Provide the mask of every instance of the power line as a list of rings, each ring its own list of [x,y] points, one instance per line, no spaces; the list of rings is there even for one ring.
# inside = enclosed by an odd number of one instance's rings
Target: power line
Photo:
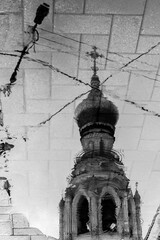
[[[92,90],[89,90],[81,94],[76,97],[71,101],[67,103],[61,108],[56,112],[49,117],[49,118],[44,121],[40,122],[37,126],[37,127],[40,126],[44,125],[45,124],[49,121],[55,116],[67,107],[71,104],[73,103],[78,99],[90,92]],[[33,127],[35,127],[34,125]]]
[[[70,37],[65,36],[61,34],[49,31],[42,28],[38,28],[41,29],[43,31],[53,34],[53,35],[57,35],[66,39],[79,43],[92,47],[94,46],[83,41],[79,41],[74,39]],[[107,53],[114,54],[123,58],[125,58],[122,54],[114,52],[109,52]],[[147,65],[150,66],[156,67],[156,65],[150,64],[146,63],[148,62],[142,61],[137,61],[139,62]],[[97,48],[98,49],[104,51],[105,49],[100,48],[96,46]],[[127,58],[131,60],[133,60],[128,56]],[[73,47],[71,46],[67,46],[71,48]],[[108,60],[110,59],[106,58],[104,59]],[[56,43],[58,43],[57,41]],[[116,60],[115,62],[117,62]]]
[[[40,37],[40,39],[44,39],[44,40],[58,44],[62,46],[63,46],[67,47],[71,49],[77,49],[72,46],[62,43],[58,42],[54,40],[49,39],[44,37]]]
[[[50,33],[54,35],[58,35],[65,38],[75,41],[79,43],[85,44],[91,47],[93,47],[93,45],[85,43],[86,42],[76,40],[72,38],[63,36],[62,34],[56,33],[55,33],[42,29],[42,30]],[[42,36],[42,38],[51,42],[53,42],[57,44],[59,44],[66,47],[70,47],[69,48],[77,50],[77,49],[72,46],[61,43],[58,42],[50,39],[44,38]],[[137,60],[139,58],[138,56],[136,60],[141,63],[143,64],[147,64],[145,65],[156,67],[155,65],[150,64],[146,62]],[[103,56],[104,59],[112,62],[119,63],[118,61],[114,60],[108,58]],[[113,52],[110,52],[124,58],[125,60],[125,57],[121,54]],[[103,50],[105,49],[98,48],[97,46],[97,49]],[[132,61],[133,60],[129,57],[126,58],[128,58]],[[126,64],[121,63],[123,64],[123,68]],[[140,69],[136,68],[138,69],[136,70],[142,70]],[[98,63],[101,65],[104,65],[102,64]],[[82,54],[82,51],[81,52]],[[133,69],[133,66],[132,67]]]
[[[132,58],[128,56],[124,57],[124,55],[119,53],[114,52],[110,52],[108,53],[113,54],[125,59],[126,58],[130,59],[131,61],[132,59]],[[145,61],[141,61],[137,60],[137,62],[148,65],[148,66],[157,67],[156,65],[150,64]],[[118,62],[118,61],[117,60],[117,62]]]
[[[70,37],[65,36],[59,33],[52,32],[44,29],[42,28],[38,28],[41,30],[52,34],[55,35],[59,36],[72,41],[79,43],[81,43],[88,46],[92,47],[94,46],[83,41],[79,41]]]
[[[43,61],[39,59],[35,59],[25,56],[24,59],[26,59],[26,60],[35,62],[41,64],[41,65],[49,67],[52,70],[58,72],[65,76],[66,76],[71,79],[72,79],[77,82],[84,84],[86,86],[88,86],[92,88],[90,84],[89,83],[85,83],[85,82],[81,80],[66,73],[57,68],[50,64],[48,63],[50,62]],[[9,56],[19,57],[19,55],[15,54],[4,53],[0,52],[0,55]]]
[[[47,62],[37,59],[34,59],[26,56],[25,59],[28,59],[26,60],[31,61],[39,63],[45,66],[47,66],[53,70],[54,70],[74,80],[80,82],[78,83],[83,83],[84,85],[92,87],[91,86],[91,85],[82,81],[83,80],[80,80],[75,77],[70,76],[70,75],[65,73],[51,65]],[[159,114],[155,112],[151,111],[147,110],[149,109],[144,109],[146,108],[140,106],[140,108],[144,111],[150,112],[155,115],[159,117]],[[10,56],[19,57],[18,55],[14,54],[4,53],[0,53],[2,55],[8,55]],[[125,101],[136,106],[137,107],[139,107],[135,102],[128,100],[122,100]],[[116,74],[114,73],[115,74],[110,74],[101,84],[101,85],[114,75]],[[135,59],[133,59],[129,62],[131,62],[135,61]],[[142,53],[144,54],[142,55],[146,54],[148,53]],[[154,46],[155,47],[154,45],[152,48],[152,50]],[[123,68],[120,69],[124,70]],[[148,52],[150,50],[146,51]],[[129,64],[128,62],[128,64],[127,67]]]
[[[36,43],[36,45],[43,46],[56,51],[61,53],[65,53],[76,57],[79,57],[87,61],[88,61],[88,57],[85,57],[79,56],[71,52],[65,51],[58,48],[54,48],[47,45]],[[123,70],[123,72],[128,72],[133,74],[134,75],[141,76],[154,81],[160,82],[160,80],[153,78],[150,77],[143,74],[136,73],[131,70]],[[97,63],[97,64],[102,66],[104,64],[102,64],[98,62]],[[142,70],[137,68],[137,71],[142,71]],[[117,68],[113,68],[116,70],[117,72]],[[91,61],[93,62],[92,58]],[[115,62],[117,62],[116,60]],[[157,76],[159,76],[158,74]]]
[[[49,41],[60,45],[63,46],[67,47],[71,49],[75,49],[77,53],[79,52],[75,47],[61,43],[54,40],[49,39],[41,37],[42,38]],[[81,55],[77,55],[73,53],[70,53],[71,55],[76,56],[79,58],[81,58],[85,60],[88,60],[88,58],[84,57],[81,56],[83,52],[86,56],[86,52],[82,51],[81,50]],[[135,60],[139,62],[148,66],[150,66],[157,67],[154,65],[150,64],[146,62],[140,61],[139,61],[136,59],[140,57],[138,55]],[[117,61],[103,56],[102,58],[108,61],[118,63],[119,65],[119,62]],[[143,71],[143,69],[138,69],[140,68],[134,67],[133,66],[131,67],[137,69],[137,71]],[[117,53],[117,54],[113,52],[115,54],[124,58],[124,59],[126,58],[122,55]],[[100,65],[104,66],[104,64],[99,62],[96,62]],[[63,53],[65,53],[69,54],[69,52],[65,52],[65,51],[63,52],[63,50],[60,51]],[[126,64],[122,63],[124,65],[120,68],[124,68]],[[50,48],[51,49],[53,48],[51,47],[46,45],[46,47]],[[130,58],[130,57],[126,57],[132,60],[130,61],[134,60]],[[80,44],[80,41],[79,42]]]
[[[127,63],[125,64],[120,68],[119,67],[120,72],[122,70],[135,61],[143,56],[147,54],[151,51],[156,47],[159,45],[160,45],[160,42],[158,42],[158,43],[149,48],[147,51],[132,59]],[[101,84],[101,85],[105,83],[109,78],[113,76],[113,74],[109,74],[111,75],[105,79]]]
[[[151,224],[145,237],[144,240],[147,240],[149,237],[153,227],[155,223],[156,219],[159,214],[160,210],[160,205],[159,205],[154,216],[153,217]]]
[[[135,106],[137,108],[141,109],[141,110],[152,114],[153,116],[160,117],[160,114],[152,110],[148,110],[150,109],[144,107],[143,105],[139,104],[134,101],[127,99],[122,98],[116,94],[111,91],[108,91],[107,89],[106,93],[112,97],[121,101],[123,101],[130,104]]]

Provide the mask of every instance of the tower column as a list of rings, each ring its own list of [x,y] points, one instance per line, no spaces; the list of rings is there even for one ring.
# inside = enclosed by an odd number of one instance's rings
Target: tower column
[[[64,239],[64,202],[63,198],[62,198],[59,205],[59,239],[62,240]]]
[[[90,210],[90,219],[91,225],[90,223],[91,227],[91,234],[93,235],[98,234],[98,209],[97,200],[95,196],[93,195],[91,198],[90,207],[91,205]]]
[[[124,193],[124,196],[122,204],[123,210],[123,214],[124,228],[124,232],[125,234],[129,234],[129,228],[128,213],[128,204],[127,197],[127,193]]]
[[[131,217],[132,229],[133,233],[132,231],[133,237],[135,239],[137,239],[137,225],[136,216],[136,212],[134,200],[132,196],[131,196],[129,200],[131,209]]]
[[[141,240],[142,238],[142,231],[140,217],[141,213],[140,215],[140,206],[136,206],[136,219],[137,225],[138,239]]]
[[[138,182],[136,182],[136,189],[135,193],[134,198],[136,213],[137,230],[138,236],[138,240],[141,240],[142,239],[142,235],[141,220],[141,211],[140,207],[141,203],[141,198],[139,194],[137,189],[138,185]]]
[[[65,224],[65,240],[67,240],[71,239],[72,227],[72,200],[70,196],[66,196],[65,203],[65,214],[64,218]]]

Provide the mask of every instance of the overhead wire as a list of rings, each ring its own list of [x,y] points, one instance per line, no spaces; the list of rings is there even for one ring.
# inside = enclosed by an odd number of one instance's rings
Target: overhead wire
[[[85,83],[85,82],[79,79],[68,74],[63,72],[57,68],[56,68],[52,65],[51,65],[47,62],[43,61],[39,59],[35,59],[25,56],[24,59],[27,59],[25,60],[36,62],[43,65],[44,66],[46,66],[52,69],[53,70],[58,72],[74,80],[75,81],[76,81],[87,86],[91,87],[92,86],[88,83]],[[127,100],[128,99],[124,99],[122,100],[136,106],[138,108],[139,108],[144,111],[152,113],[153,115],[159,117],[159,114],[153,111],[149,110],[146,108],[145,108],[133,101]],[[110,78],[114,76],[115,74],[119,74],[117,73],[113,73],[109,75],[101,84],[102,85]],[[19,55],[15,54],[4,53],[0,52],[0,55],[7,55],[17,57],[19,57]],[[112,93],[112,97],[113,96],[117,98],[119,97],[117,96],[116,95]],[[120,97],[119,98],[120,100]]]
[[[67,36],[62,35],[62,34],[49,31],[42,28],[37,28],[39,29],[46,32],[51,33],[51,34],[59,36],[72,41],[79,43],[81,43],[90,47],[93,46],[83,41],[80,42],[80,41]]]
[[[158,43],[149,48],[146,52],[142,53],[138,56],[132,59],[127,63],[125,64],[120,68],[118,69],[121,70],[122,70],[135,61],[143,56],[147,54],[155,48],[160,45],[160,42],[158,42]],[[107,78],[100,84],[102,85],[109,79]]]
[[[79,95],[69,102],[67,103],[56,112],[50,116],[50,117],[43,121],[38,124],[37,127],[40,126],[44,125],[45,124],[49,121],[59,113],[71,104],[75,102],[77,100],[91,91],[92,90],[89,90]],[[33,127],[35,127],[34,125]]]
[[[58,49],[57,51],[59,52],[66,53],[71,55],[79,57],[87,61],[89,59],[85,57],[82,56],[82,53],[83,51],[81,51],[81,55],[78,56],[78,55],[75,54],[75,53],[71,53],[63,50]],[[133,74],[135,74],[135,73],[133,73],[133,71],[139,71],[140,72],[140,71],[144,71],[143,69],[140,69],[138,67],[131,66],[132,69],[127,70],[129,71],[129,70],[132,71]],[[74,49],[77,50],[77,53],[78,53],[78,50],[75,48],[71,46],[59,42],[60,42],[54,41],[54,43],[62,45],[62,46],[69,47],[69,48],[73,48]],[[106,58],[106,57],[101,57],[104,58],[106,60],[110,61],[110,62],[114,62],[119,64],[119,61],[113,60],[114,59]],[[153,66],[153,67],[156,67],[156,65],[149,64],[147,62],[139,61],[140,63],[148,65],[148,66]],[[49,46],[42,44],[37,43],[37,45],[42,45],[42,46],[46,46],[47,48],[50,48],[50,49],[56,50],[53,48]],[[144,74],[142,76],[152,80],[157,80],[155,78],[151,78],[145,75]],[[97,62],[97,64],[103,66],[105,65],[103,63]],[[124,57],[123,55],[117,53],[118,56]],[[122,63],[123,65],[121,68],[124,68],[126,64]],[[116,70],[120,70],[112,66],[112,68],[115,68]],[[129,58],[132,61],[132,59],[130,57],[126,57]],[[115,55],[116,53],[113,52]],[[152,71],[154,72],[155,70]],[[50,40],[52,42],[52,40]],[[80,43],[80,41],[78,41]],[[91,61],[93,61],[92,59]],[[71,39],[71,38],[68,38]],[[92,46],[92,45],[89,45]],[[136,60],[138,60],[136,59]],[[133,71],[132,70],[133,69]],[[134,70],[134,69],[136,69]],[[46,40],[47,40],[47,39]],[[99,49],[99,48],[98,49]],[[84,53],[85,53],[85,52]],[[85,55],[86,56],[86,55]],[[137,58],[137,57],[136,57]],[[105,69],[104,69],[105,70]],[[140,74],[139,74],[140,75]]]
[[[79,57],[87,61],[88,61],[88,57],[87,56],[83,57],[84,56],[79,56],[76,54],[75,53],[62,50],[63,49],[55,48],[51,47],[44,44],[35,43],[37,44],[35,45],[43,46],[48,48],[52,50],[54,50],[58,52],[67,54],[77,57]],[[132,71],[131,69],[127,70],[122,70],[125,72],[131,72],[133,75],[142,76],[148,79],[156,81],[160,81],[160,80],[155,79],[157,78],[152,78],[147,76],[143,74],[137,73],[135,73],[137,69],[137,71],[140,72],[144,70],[136,68],[136,70],[134,70]],[[97,61],[97,64],[101,66],[104,66],[104,64]],[[118,69],[114,67],[114,69],[117,70],[115,71],[120,70]],[[120,62],[116,61],[114,62],[118,63]],[[109,59],[107,59],[110,61],[113,61]],[[92,58],[91,61],[93,62]],[[133,66],[132,68],[134,68]]]
[[[86,45],[90,47],[93,47],[93,45],[88,43],[84,41],[82,41],[76,40],[72,38],[61,34],[56,32],[52,32],[44,29],[42,28],[38,28],[45,32],[47,32],[53,35],[57,35],[66,39],[79,43]],[[119,53],[113,52],[107,52],[110,54],[114,54],[121,57],[125,59],[126,58],[131,59],[129,60],[133,60],[128,56],[124,57],[124,55]],[[136,60],[139,62],[150,66],[157,67],[156,65],[150,64],[149,65],[146,61],[142,61]],[[103,51],[107,49],[103,49],[103,48],[98,47],[96,48]],[[105,59],[108,60],[108,58]],[[69,47],[71,47],[70,45]]]
[[[128,56],[123,57],[125,56],[124,55],[116,52],[110,52],[108,53],[113,54],[125,59],[126,58],[130,59],[131,61],[132,59],[132,58]],[[137,61],[137,62],[148,65],[149,66],[155,67],[156,69],[157,66],[153,64],[149,64],[148,62],[144,61]],[[134,53],[137,54],[139,53]],[[155,54],[158,55],[160,54]],[[128,54],[127,53],[127,55],[128,55]]]
[[[74,80],[84,84],[91,87],[91,85],[82,81],[75,77],[70,76],[70,75],[63,72],[57,68],[56,68],[48,63],[48,62],[43,61],[39,59],[34,59],[29,57],[25,57],[25,59],[28,59],[26,60],[37,62],[45,66],[47,66],[53,70],[54,70]],[[148,53],[153,49],[160,44],[160,42],[157,43],[157,44],[153,46],[144,53],[143,53],[137,57],[131,60],[122,67],[119,69],[122,70],[130,64],[142,56]],[[114,74],[110,74],[101,84],[102,85],[110,78],[115,74],[114,72]],[[18,55],[14,54],[3,53],[1,52],[0,54],[4,55],[8,55],[16,57],[18,57]],[[137,107],[138,107],[138,103],[137,105],[135,102],[128,100],[124,100],[127,102],[133,104]],[[159,114],[152,111],[151,111],[154,115],[159,117]],[[146,109],[144,109],[144,107],[139,106],[142,110],[146,111],[150,111]]]
[[[130,104],[135,106],[135,107],[140,109],[141,110],[149,113],[153,115],[153,116],[160,117],[160,113],[155,112],[157,111],[150,110],[142,105],[143,104],[139,104],[132,100],[126,99],[121,97],[114,93],[112,92],[114,91],[106,90],[106,93],[112,97],[121,101],[123,101]]]

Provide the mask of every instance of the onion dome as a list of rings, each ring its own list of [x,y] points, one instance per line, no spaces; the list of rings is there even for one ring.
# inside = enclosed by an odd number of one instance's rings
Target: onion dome
[[[117,107],[110,101],[105,97],[104,97],[102,92],[99,88],[100,84],[99,78],[97,75],[96,59],[104,56],[97,53],[96,48],[97,47],[93,47],[93,51],[87,53],[93,60],[94,64],[92,68],[93,72],[93,75],[91,79],[91,90],[86,99],[83,100],[77,107],[75,111],[75,118],[79,127],[81,138],[81,143],[84,151],[97,151],[102,153],[102,150],[107,151],[112,149],[115,138],[114,139],[115,126],[117,122],[119,116]]]
[[[81,137],[82,137],[94,129],[101,129],[102,132],[109,132],[112,137],[114,134],[115,126],[118,120],[118,116],[119,116],[117,107],[110,101],[105,97],[104,98],[103,94],[99,88],[100,82],[98,76],[94,74],[92,77],[91,81],[91,85],[92,89],[89,94],[87,98],[82,101],[77,107],[75,111],[75,116],[77,123],[79,127]]]

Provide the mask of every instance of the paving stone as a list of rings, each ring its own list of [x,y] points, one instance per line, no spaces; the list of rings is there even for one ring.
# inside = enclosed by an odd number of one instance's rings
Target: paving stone
[[[152,95],[152,99],[151,97],[152,101],[159,101],[159,99],[160,87],[154,87]]]
[[[13,228],[25,228],[29,227],[29,225],[28,221],[24,215],[22,214],[12,214],[13,224]]]
[[[71,159],[71,152],[68,150],[55,150],[51,152],[51,160],[54,161],[70,161]]]
[[[11,221],[6,221],[4,222],[0,222],[0,236],[5,235],[12,235],[12,228]]]
[[[86,3],[86,8],[85,12],[87,13],[106,14],[143,14],[144,7],[145,3],[145,0],[133,0],[135,1],[129,0],[113,0],[115,1],[109,0],[87,0]]]
[[[11,70],[10,69],[14,70],[13,69],[13,66],[16,66],[17,60],[19,58],[17,58],[10,56],[5,55],[4,57],[4,55],[0,55],[0,68],[6,69],[5,70],[5,71],[9,69],[10,72]],[[2,83],[3,85],[3,80]]]
[[[8,113],[8,112],[13,114],[16,113],[24,113],[25,109],[24,107],[24,103],[23,86],[21,85],[16,85],[12,88],[11,92],[12,91],[9,97],[8,98],[3,95],[2,96],[3,111],[4,113]]]
[[[7,13],[12,12],[10,13],[16,12],[20,12],[22,7],[21,2],[21,0],[14,0],[16,1],[10,0],[6,0],[4,1],[0,1],[0,13],[5,13],[5,12]]]
[[[159,41],[159,37],[153,36],[142,36],[144,35],[140,36],[138,44],[137,53],[142,53],[148,51],[152,46],[156,45]],[[151,51],[150,54],[158,54],[160,51],[160,45],[159,45]]]
[[[32,235],[43,235],[43,234],[39,229],[35,228],[15,228],[14,231],[14,235],[15,235],[19,236],[18,235],[22,236],[27,235],[31,236]]]
[[[151,140],[143,140],[141,139],[139,143],[139,145],[138,149],[144,151],[157,151],[157,152],[159,151],[160,141],[160,140],[153,140],[155,141]],[[159,168],[157,167],[154,169],[158,170]],[[157,162],[159,161],[160,163],[159,158]]]
[[[123,69],[129,71],[130,70],[135,71],[133,70],[139,71],[137,70],[149,72],[150,71],[155,72],[155,70],[158,66],[159,62],[158,55],[149,54],[145,54],[138,59],[137,60],[133,60],[139,56],[139,54],[119,54],[109,53],[107,58],[111,59],[107,61],[107,69],[111,69],[113,68],[115,69],[123,67],[125,64],[130,63]],[[110,61],[111,60],[113,61]]]
[[[22,48],[22,15],[19,13],[15,14],[12,14],[0,15],[1,35],[0,33],[0,49],[2,50],[13,51],[18,49],[21,50]]]
[[[7,214],[11,213],[12,209],[12,207],[10,206],[0,206],[0,214]]]
[[[36,70],[41,69],[47,68],[49,67],[45,67],[51,64],[51,55],[50,51],[48,52],[42,52],[44,51],[38,52],[39,51],[33,52],[31,51],[28,56],[30,60],[24,59],[23,60],[21,63],[21,68],[30,69],[38,69]],[[44,67],[43,63],[43,61],[46,65]],[[38,59],[38,63],[37,61]]]
[[[56,68],[57,68],[61,71],[70,75],[74,77],[77,73],[78,61],[78,56],[77,54],[73,56],[65,53],[54,53],[52,57],[52,65]],[[69,79],[69,78],[65,76],[61,73],[54,71],[52,73],[52,84],[54,84],[66,82],[66,85],[68,85],[71,83],[69,82],[75,83],[76,82],[72,79]]]
[[[131,127],[135,127],[133,126],[138,127],[143,126],[144,116],[145,115],[141,115],[127,114],[121,114],[119,118],[119,120],[117,124],[117,126],[122,127],[126,127],[124,126],[129,127],[129,126]]]
[[[79,149],[81,149],[81,145],[79,140],[71,139],[59,139],[57,142],[57,138],[52,138],[51,141],[51,149],[60,150],[63,148],[65,150],[70,150],[70,147],[71,149],[74,144],[74,148],[81,150]]]
[[[49,149],[49,135],[48,128],[46,127],[42,127],[38,129],[38,131],[33,132],[32,130],[28,132],[28,137],[29,139],[28,144],[28,148],[30,151],[33,150],[39,150],[37,149],[45,150]]]
[[[72,114],[65,114],[64,113],[57,115],[53,120],[52,118],[51,126],[50,135],[51,133],[52,137],[61,138],[61,137],[70,138],[72,135],[73,116]],[[61,131],[59,130],[60,128],[61,130]],[[67,122],[67,126],[66,124]]]
[[[52,51],[52,52],[54,56],[54,52],[56,52],[60,53],[64,51],[65,51],[67,56],[74,54],[76,55],[75,52],[77,52],[79,48],[80,34],[71,34],[57,33],[50,31],[43,30],[39,29],[39,32],[40,38],[37,45],[36,46],[36,51]]]
[[[62,100],[57,101],[59,100],[27,100],[27,112],[30,113],[50,113],[54,114],[55,113],[60,109],[66,104],[66,101],[64,100],[60,101]],[[69,105],[68,107],[63,110],[63,113],[72,113],[73,111],[73,105]]]
[[[5,114],[4,116],[4,120],[6,124],[12,127],[16,127],[29,126],[33,126],[38,124],[42,121],[46,120],[48,117],[48,115],[46,114]]]
[[[72,100],[76,97],[82,93],[87,92],[90,88],[91,87],[73,86],[52,86],[52,99],[61,100]],[[67,104],[67,101],[66,102]]]
[[[158,118],[154,117],[154,118],[151,116],[146,116],[145,121],[143,126],[141,139],[146,140],[160,140],[160,137],[158,133],[160,129],[160,123]],[[153,126],[156,126],[154,129]]]
[[[30,240],[30,236],[1,236],[1,240]]]
[[[31,69],[29,70],[25,70],[25,74],[26,92],[26,98],[39,99],[45,99],[50,97],[50,70],[44,69]]]
[[[45,236],[31,236],[31,240],[47,240],[49,239]]]
[[[113,22],[111,37],[110,50],[112,52],[130,52],[134,53],[136,48],[138,37],[139,32],[142,18],[137,16],[115,16]]]
[[[127,95],[127,98],[131,100],[146,101],[148,101],[150,98],[153,90],[154,82],[147,78],[140,75],[141,76],[132,75],[130,80],[129,87]]]
[[[109,34],[111,22],[111,16],[103,16],[81,15],[74,15],[66,14],[68,15],[60,14],[55,14],[54,25],[55,32],[60,31],[64,33],[92,34]]]
[[[119,130],[117,130],[118,134],[117,134],[115,143],[114,144],[114,148],[120,149],[133,150],[137,149],[140,135],[141,133],[141,128],[139,127],[131,127],[133,128],[127,127],[129,128],[125,127],[123,128],[119,128]]]
[[[68,1],[62,0],[56,0],[55,3],[55,12],[60,13],[83,13],[84,1],[85,0],[66,0]]]
[[[159,8],[160,10],[159,4],[159,0],[148,0],[147,3],[144,18],[142,28],[142,34],[155,35],[153,34],[158,35],[160,34],[159,22],[160,22]]]
[[[9,214],[0,214],[0,222],[7,221],[9,221],[11,219]]]

